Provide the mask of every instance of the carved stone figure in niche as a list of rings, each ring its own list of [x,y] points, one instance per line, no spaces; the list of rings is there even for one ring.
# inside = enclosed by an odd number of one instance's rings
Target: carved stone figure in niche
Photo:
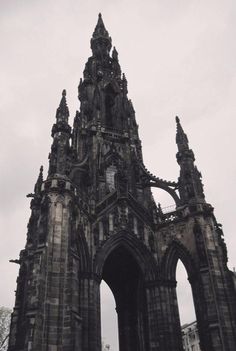
[[[200,225],[196,219],[194,225],[193,230],[195,237],[196,244],[197,250],[199,257],[200,263],[201,265],[205,265],[207,261],[206,253],[206,249],[204,244],[202,230]]]

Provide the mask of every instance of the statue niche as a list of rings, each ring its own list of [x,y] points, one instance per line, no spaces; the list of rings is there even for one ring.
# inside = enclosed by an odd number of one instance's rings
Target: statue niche
[[[108,84],[105,88],[105,95],[104,99],[105,109],[105,123],[106,127],[111,128],[117,128],[117,118],[115,118],[116,102],[117,93],[115,91],[112,85],[110,84]]]

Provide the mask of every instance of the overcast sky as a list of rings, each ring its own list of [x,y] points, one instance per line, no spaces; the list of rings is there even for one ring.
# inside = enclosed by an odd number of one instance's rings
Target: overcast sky
[[[72,120],[79,105],[77,98],[77,87],[87,59],[90,55],[90,39],[97,21],[97,15],[101,11],[106,26],[118,51],[121,67],[128,80],[129,96],[133,102],[143,147],[144,161],[149,170],[162,178],[176,181],[179,171],[175,158],[176,151],[175,138],[175,115],[179,116],[195,154],[197,166],[202,173],[207,201],[214,206],[217,219],[223,225],[229,256],[229,267],[236,265],[235,203],[236,199],[235,181],[236,169],[235,155],[236,81],[235,73],[236,51],[236,0],[85,0],[0,0],[0,34],[1,50],[0,61],[1,167],[1,233],[0,274],[1,278],[0,305],[13,307],[15,284],[18,267],[7,262],[12,258],[17,258],[25,243],[27,222],[30,214],[29,200],[24,196],[32,191],[41,163],[47,168],[51,140],[50,133],[63,88],[67,89],[68,103]],[[165,206],[172,205],[171,199],[154,191],[159,201]],[[185,303],[182,322],[191,321],[192,313]],[[108,301],[104,306],[107,320],[110,313]],[[111,343],[110,334],[106,331],[106,341]],[[184,296],[184,288],[179,299]],[[118,349],[113,343],[113,351]]]

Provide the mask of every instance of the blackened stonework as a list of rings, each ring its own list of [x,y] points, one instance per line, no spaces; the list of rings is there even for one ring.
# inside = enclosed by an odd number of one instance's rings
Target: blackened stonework
[[[182,261],[187,271],[192,290],[202,351],[236,351],[236,297],[233,276],[227,266],[227,252],[221,225],[215,219],[212,206],[206,202],[200,173],[195,166],[195,157],[178,117],[176,140],[178,149],[177,160],[180,167],[179,181],[166,181],[150,173],[144,165],[134,108],[128,97],[127,80],[120,67],[117,50],[113,49],[110,55],[112,42],[100,14],[91,41],[92,54],[85,66],[84,75],[79,84],[80,110],[76,112],[72,130],[69,124],[69,112],[64,89],[52,131],[53,140],[49,160],[49,172],[44,181],[42,167],[31,199],[31,216],[29,220],[26,245],[19,258],[20,269],[17,281],[16,300],[11,323],[9,351],[101,351],[100,283],[102,279],[110,286],[115,299],[119,330],[119,351],[182,351],[183,347],[176,292],[176,268],[178,260]],[[155,204],[150,187],[158,187],[169,193],[175,202],[176,210],[164,214],[160,204]]]

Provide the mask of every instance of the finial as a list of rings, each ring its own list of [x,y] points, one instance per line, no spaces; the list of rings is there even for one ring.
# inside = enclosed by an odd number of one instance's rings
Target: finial
[[[63,89],[62,94],[62,96],[66,96],[66,91],[67,90]]]
[[[178,116],[176,116],[175,119],[176,119],[176,123],[180,123],[180,120]]]
[[[102,18],[102,14],[100,12],[98,15],[99,18]]]

